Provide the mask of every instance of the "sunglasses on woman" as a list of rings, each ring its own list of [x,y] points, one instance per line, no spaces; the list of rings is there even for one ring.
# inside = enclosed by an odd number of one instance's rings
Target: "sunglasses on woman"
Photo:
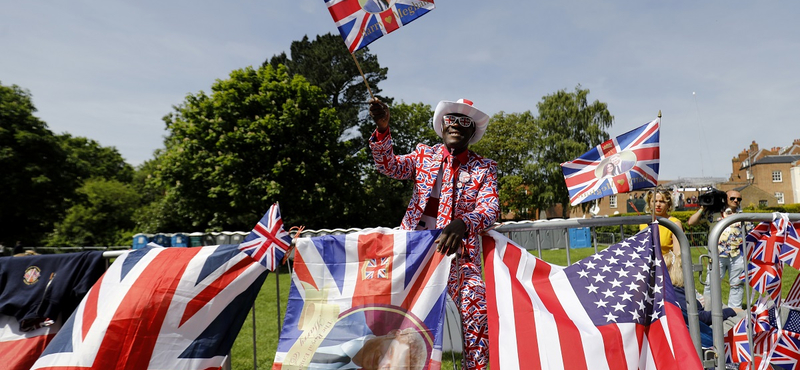
[[[449,127],[458,124],[461,126],[466,128],[474,125],[474,121],[471,117],[467,116],[443,115],[443,123],[445,127]]]

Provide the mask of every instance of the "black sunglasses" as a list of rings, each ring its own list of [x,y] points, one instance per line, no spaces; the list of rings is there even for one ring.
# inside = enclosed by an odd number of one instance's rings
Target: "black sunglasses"
[[[742,198],[740,197],[729,197],[730,201],[737,201],[741,202],[742,200]]]

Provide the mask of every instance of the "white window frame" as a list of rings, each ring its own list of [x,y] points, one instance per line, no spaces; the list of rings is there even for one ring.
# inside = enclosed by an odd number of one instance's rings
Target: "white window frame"
[[[777,199],[777,204],[785,204],[785,198],[784,193],[780,192],[776,192],[775,195],[775,196]]]
[[[616,195],[610,195],[609,198],[609,208],[617,208],[617,204],[618,204]]]
[[[774,170],[776,171],[772,171],[772,182],[782,182],[782,172],[779,170]]]

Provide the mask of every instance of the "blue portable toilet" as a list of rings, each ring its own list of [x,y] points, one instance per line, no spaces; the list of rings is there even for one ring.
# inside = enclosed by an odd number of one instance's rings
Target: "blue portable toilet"
[[[146,247],[147,244],[152,236],[152,235],[149,234],[139,233],[133,236],[132,250],[133,249],[135,250],[140,249]]]
[[[163,247],[170,247],[171,245],[171,234],[159,233],[154,235],[151,241],[154,243],[159,245]]]
[[[586,227],[582,228],[569,228],[569,240],[571,248],[586,248],[591,247],[592,240],[590,228]]]
[[[170,242],[172,247],[188,247],[189,245],[189,239],[187,235],[183,233],[173,233],[171,237]]]

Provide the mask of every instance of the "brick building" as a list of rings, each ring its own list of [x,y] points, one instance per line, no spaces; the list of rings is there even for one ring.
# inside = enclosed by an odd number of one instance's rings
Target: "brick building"
[[[787,147],[777,147],[769,149],[760,149],[757,143],[753,141],[749,148],[745,149],[732,159],[732,173],[729,181],[725,184],[727,188],[741,188],[745,199],[745,203],[753,203],[757,206],[772,206],[786,204],[800,203],[800,139],[796,139]],[[756,188],[762,190],[757,196],[754,191],[753,198],[747,197],[745,192],[754,190],[748,188]]]

